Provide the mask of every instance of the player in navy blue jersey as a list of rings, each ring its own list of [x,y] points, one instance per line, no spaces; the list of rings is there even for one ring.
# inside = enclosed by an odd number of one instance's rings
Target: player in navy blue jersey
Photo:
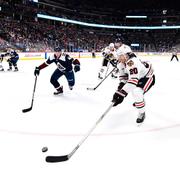
[[[39,66],[35,68],[34,74],[35,76],[39,75],[41,69],[42,69],[48,66],[52,63],[55,63],[57,66],[57,68],[53,73],[50,80],[51,83],[57,91],[53,93],[56,95],[63,93],[63,88],[58,81],[59,78],[64,75],[66,78],[67,79],[70,90],[72,90],[74,85],[75,85],[75,81],[74,71],[75,71],[76,72],[80,71],[80,63],[78,59],[71,58],[68,54],[62,52],[61,48],[57,47],[54,49],[55,53],[47,59],[44,63]],[[74,66],[74,70],[73,72],[73,64]]]
[[[14,66],[14,71],[18,71],[17,63],[19,59],[19,57],[18,53],[14,50],[12,50],[8,51],[5,55],[4,53],[4,56],[10,56],[10,58],[6,61],[9,63],[9,67],[8,71],[12,71],[12,66]]]

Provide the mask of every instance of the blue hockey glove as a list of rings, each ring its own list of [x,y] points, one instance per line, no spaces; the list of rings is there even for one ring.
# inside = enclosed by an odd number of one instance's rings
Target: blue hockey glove
[[[76,72],[80,71],[80,65],[75,65],[74,68],[75,73]]]

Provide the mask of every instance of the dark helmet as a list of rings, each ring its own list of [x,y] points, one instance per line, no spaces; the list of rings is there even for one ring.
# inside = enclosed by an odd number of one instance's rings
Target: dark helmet
[[[54,52],[61,52],[62,51],[61,47],[57,46],[59,47],[55,47],[54,49]]]
[[[123,39],[121,38],[116,38],[115,41],[115,43],[123,43]]]

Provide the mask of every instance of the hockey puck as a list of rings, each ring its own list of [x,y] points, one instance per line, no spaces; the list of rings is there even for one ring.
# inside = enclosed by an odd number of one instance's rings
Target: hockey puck
[[[47,147],[43,147],[42,150],[42,152],[47,152],[48,150],[48,148]]]

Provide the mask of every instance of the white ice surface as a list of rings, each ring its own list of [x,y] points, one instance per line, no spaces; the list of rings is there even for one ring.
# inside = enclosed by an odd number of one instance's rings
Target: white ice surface
[[[49,80],[51,75],[56,67],[53,65],[41,71],[38,79],[33,110],[27,113],[22,114],[22,109],[30,107],[34,81],[33,71],[35,67],[43,62],[41,61],[20,61],[18,64],[20,72],[0,72],[0,180],[90,180],[180,180],[180,117],[180,65],[177,61],[169,62],[170,57],[154,57],[148,56],[141,59],[151,61],[155,70],[156,78],[156,85],[145,95],[146,105],[146,113],[147,117],[143,125],[138,128],[135,122],[137,115],[136,109],[132,106],[133,100],[130,93],[122,104],[112,109],[105,117],[92,134],[82,145],[69,161],[53,164],[49,164],[45,162],[46,155],[64,155],[70,153],[99,118],[106,109],[110,105],[112,97],[118,85],[118,81],[110,77],[95,91],[87,91],[86,87],[93,87],[98,84],[97,74],[101,65],[101,59],[80,59],[81,63],[81,71],[76,74],[76,85],[73,91],[69,91],[65,77],[60,78],[60,82],[64,87],[64,94],[57,97],[53,96],[54,89]],[[42,154],[41,150],[43,146],[48,146],[48,152]],[[5,70],[8,65],[4,62]]]

